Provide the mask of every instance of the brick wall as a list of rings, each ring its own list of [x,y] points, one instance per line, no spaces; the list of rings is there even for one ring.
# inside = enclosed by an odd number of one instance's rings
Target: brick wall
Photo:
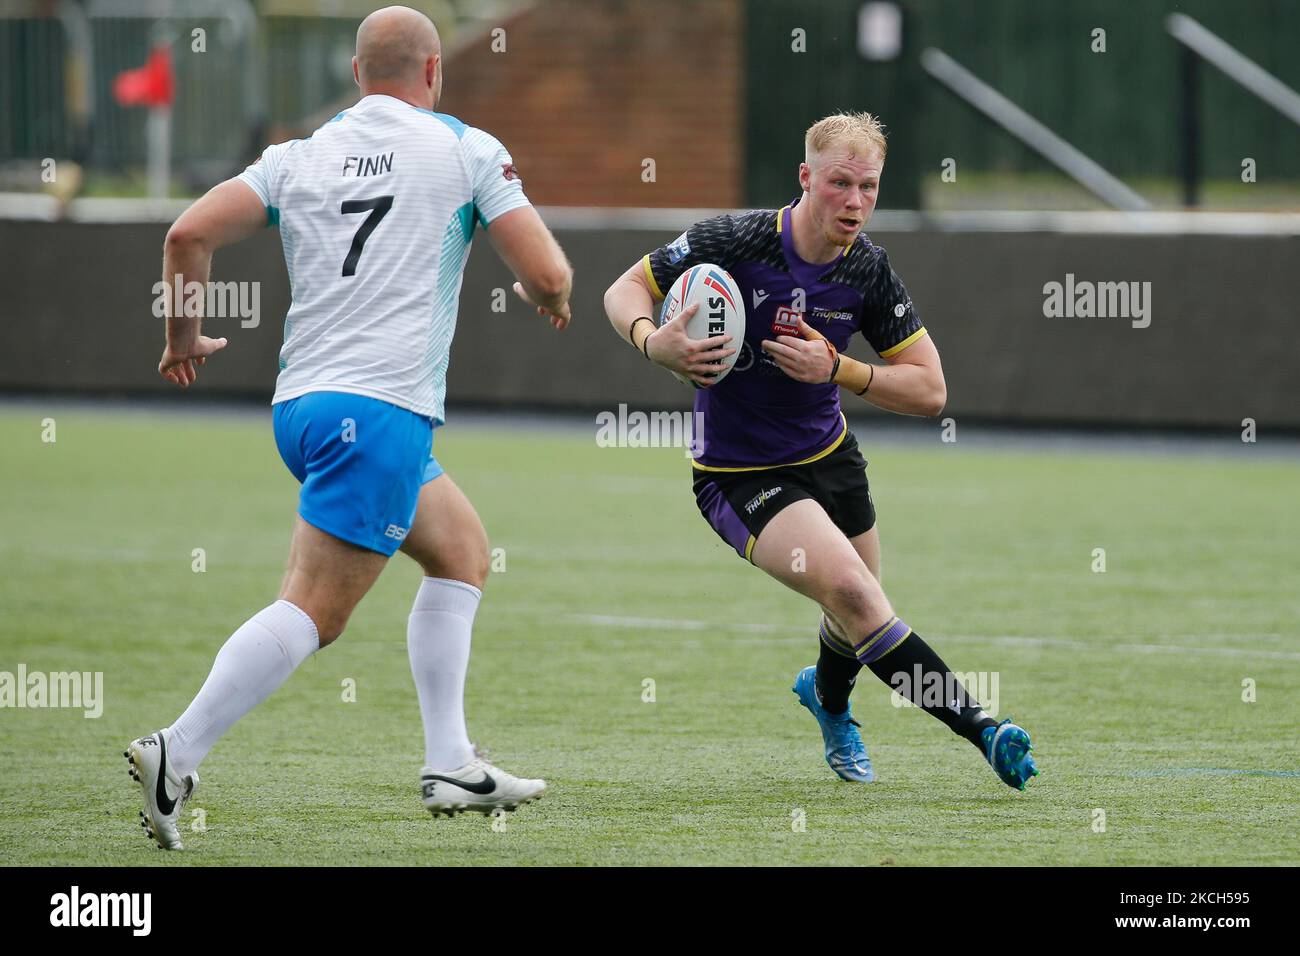
[[[535,6],[504,21],[506,52],[492,52],[489,34],[450,54],[444,66],[444,90],[439,109],[496,135],[511,152],[531,200],[540,205],[686,207],[737,207],[743,202],[742,0],[661,0],[651,3],[622,0],[542,0]],[[655,159],[655,183],[642,182],[642,160]]]

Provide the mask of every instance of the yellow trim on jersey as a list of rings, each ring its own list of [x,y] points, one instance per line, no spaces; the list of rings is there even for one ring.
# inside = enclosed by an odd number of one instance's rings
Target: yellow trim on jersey
[[[765,470],[809,464],[829,455],[841,445],[848,433],[847,422],[842,411],[841,416],[843,428],[838,437],[827,448],[807,458],[794,462],[762,466],[727,467],[709,466],[692,461],[693,467],[701,471],[734,473]]]
[[[666,297],[660,290],[651,268],[649,255],[648,254],[643,257],[642,262],[645,274],[653,294],[657,299],[661,300]]]
[[[748,539],[745,549],[744,558],[752,563],[752,552],[756,542],[756,537],[751,534]]]
[[[782,222],[783,214],[787,209],[791,209],[791,206],[786,206],[777,212],[776,219],[776,230],[778,235],[782,235]],[[837,259],[846,256],[852,247],[852,243],[850,245],[841,247],[840,252],[830,261],[833,262]],[[826,265],[825,263],[820,265]]]
[[[888,358],[899,353],[917,341],[921,337],[927,334],[927,330],[922,327],[897,344],[879,353],[880,357],[884,358]]]

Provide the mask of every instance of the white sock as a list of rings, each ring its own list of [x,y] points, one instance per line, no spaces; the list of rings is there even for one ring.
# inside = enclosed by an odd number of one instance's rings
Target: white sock
[[[288,601],[279,600],[252,617],[231,636],[219,651],[207,679],[190,705],[168,730],[168,759],[182,776],[196,769],[219,738],[243,716],[264,700],[288,679],[299,664],[320,647],[317,628],[307,613]]]
[[[417,594],[408,622],[408,652],[421,710],[426,742],[426,765],[436,770],[456,770],[473,759],[474,753],[467,733],[464,714],[463,693],[470,651],[472,625],[481,596],[477,588],[462,582],[425,576]]]

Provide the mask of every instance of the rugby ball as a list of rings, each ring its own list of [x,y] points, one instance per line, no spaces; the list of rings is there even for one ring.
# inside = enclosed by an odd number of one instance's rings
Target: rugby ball
[[[718,372],[713,384],[722,380],[734,366],[744,342],[746,315],[743,296],[735,281],[729,273],[717,265],[705,263],[688,268],[672,285],[665,300],[660,317],[661,326],[671,321],[681,312],[695,304],[700,307],[685,326],[688,336],[693,339],[705,339],[721,334],[731,335],[731,342],[726,346],[737,350],[718,364]],[[683,383],[697,388],[702,387],[674,371],[673,376]]]

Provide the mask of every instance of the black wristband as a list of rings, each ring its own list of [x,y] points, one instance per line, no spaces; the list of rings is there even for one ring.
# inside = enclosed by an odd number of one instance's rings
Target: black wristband
[[[862,390],[856,393],[859,397],[865,394],[874,380],[874,365],[870,365],[871,370],[871,374],[867,384]]]
[[[840,356],[837,351],[834,361],[832,371],[827,383],[834,383],[837,374],[840,367]]]

